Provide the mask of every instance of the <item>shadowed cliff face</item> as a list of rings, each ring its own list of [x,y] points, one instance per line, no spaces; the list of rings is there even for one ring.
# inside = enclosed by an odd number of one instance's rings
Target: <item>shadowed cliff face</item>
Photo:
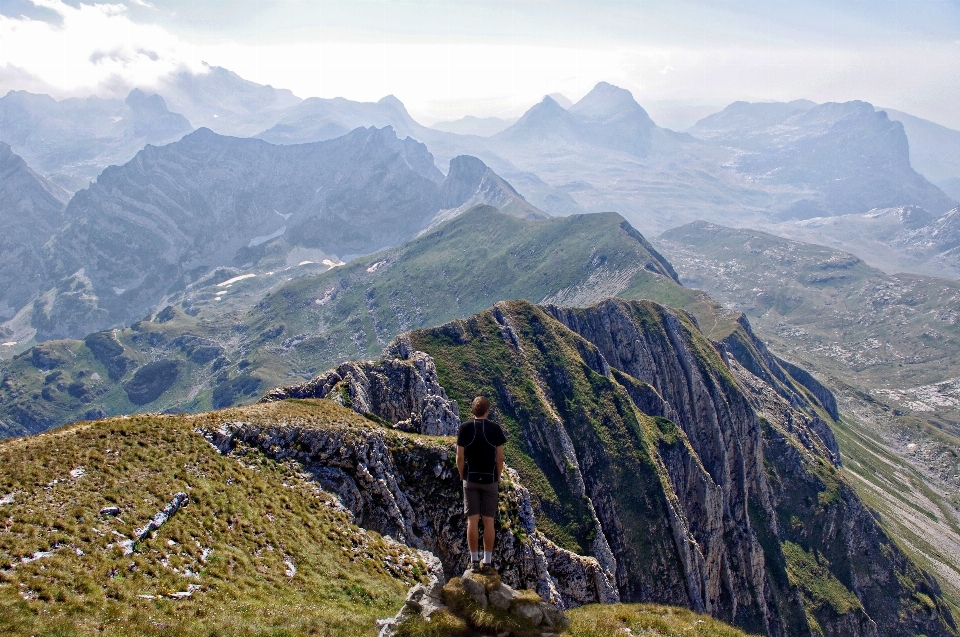
[[[826,422],[829,393],[816,385],[822,399],[782,369],[743,322],[730,345],[710,343],[690,316],[654,303],[609,299],[583,310],[506,301],[467,319],[399,336],[380,363],[347,364],[307,384],[272,391],[268,399],[326,396],[395,428],[437,432],[437,418],[407,416],[411,404],[430,404],[431,413],[455,414],[451,399],[464,408],[477,393],[493,398],[494,417],[507,431],[506,459],[513,471],[500,521],[503,543],[496,556],[511,579],[530,583],[568,607],[593,600],[652,601],[693,607],[757,633],[772,635],[953,635],[953,620],[932,578],[917,569],[889,539],[835,467],[835,445]],[[443,456],[352,462],[348,445],[325,444],[339,453],[318,454],[294,435],[252,433],[242,427],[232,433],[275,453],[292,453],[320,473],[347,477],[325,478],[364,524],[436,552],[449,572],[463,566],[457,485]],[[390,501],[407,502],[411,513],[391,515],[392,506],[372,504],[386,485],[396,492]],[[411,397],[391,398],[390,384],[410,389]],[[368,480],[358,466],[377,467]]]
[[[463,405],[475,394],[491,395],[509,435],[506,459],[529,489],[538,529],[563,548],[594,556],[614,577],[623,601],[655,600],[699,608],[752,631],[775,635],[829,634],[846,635],[948,634],[953,621],[938,595],[936,585],[894,546],[834,467],[826,411],[809,394],[785,397],[786,390],[764,382],[724,348],[707,340],[689,317],[651,302],[627,302],[610,299],[583,311],[511,301],[468,319],[401,337],[391,352],[402,357],[417,349],[432,355],[444,390]],[[931,600],[921,609],[918,599]]]

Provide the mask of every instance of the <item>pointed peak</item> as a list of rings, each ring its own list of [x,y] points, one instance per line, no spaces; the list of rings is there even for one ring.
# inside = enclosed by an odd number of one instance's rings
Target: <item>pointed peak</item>
[[[548,95],[547,97],[549,97],[559,104],[563,109],[568,109],[574,104],[571,100],[564,95],[558,92],[556,92]]]

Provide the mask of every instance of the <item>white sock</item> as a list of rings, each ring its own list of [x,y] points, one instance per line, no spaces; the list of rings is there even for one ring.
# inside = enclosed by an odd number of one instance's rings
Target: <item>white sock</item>
[[[471,560],[475,562],[479,562],[481,558],[481,554],[480,550],[475,552],[471,552]]]
[[[484,551],[483,554],[483,562],[486,564],[491,564],[492,562],[492,552],[490,551]]]

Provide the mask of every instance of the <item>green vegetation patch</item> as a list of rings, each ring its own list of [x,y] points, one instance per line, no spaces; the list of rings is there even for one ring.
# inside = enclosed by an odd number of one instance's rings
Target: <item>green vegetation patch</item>
[[[819,610],[828,607],[838,615],[843,615],[855,610],[862,611],[862,606],[856,595],[845,586],[830,572],[829,565],[824,556],[817,552],[807,552],[798,544],[788,541],[780,545],[787,564],[787,573],[791,584],[800,588],[804,593],[806,600]]]
[[[180,371],[180,365],[178,361],[169,359],[149,363],[137,370],[133,377],[124,387],[130,402],[136,405],[144,405],[152,402],[157,399],[176,382]]]
[[[626,629],[635,635],[646,635],[652,637],[747,637],[747,633],[705,615],[699,615],[687,609],[653,604],[618,604],[606,605],[592,604],[577,608],[567,613],[571,623],[569,634],[579,637],[621,637],[628,634]]]
[[[66,635],[153,636],[376,635],[375,618],[392,616],[424,567],[416,553],[356,528],[329,497],[304,478],[300,466],[271,460],[253,448],[239,448],[230,456],[222,456],[194,430],[238,419],[263,423],[280,420],[377,426],[329,401],[275,403],[196,416],[134,416],[82,423],[30,438],[0,442],[0,498],[11,493],[13,502],[0,505],[0,634],[16,637]],[[126,555],[117,533],[129,537],[166,505],[179,490],[189,494],[189,504]],[[103,507],[119,506],[119,515],[100,514]]]

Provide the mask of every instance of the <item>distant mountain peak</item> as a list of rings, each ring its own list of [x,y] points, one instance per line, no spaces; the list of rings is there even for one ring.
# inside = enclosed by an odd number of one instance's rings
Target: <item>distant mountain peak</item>
[[[401,100],[392,94],[380,98],[377,103],[392,106],[406,113],[406,109],[405,106]]]
[[[429,229],[480,205],[492,206],[503,212],[520,218],[533,219],[545,219],[551,216],[528,202],[505,180],[498,175],[476,156],[461,155],[451,159],[449,171],[442,185],[440,195],[441,209],[421,234]]]
[[[599,82],[588,94],[568,109],[572,113],[582,118],[592,120],[605,120],[617,117],[633,115],[639,115],[645,120],[649,120],[650,125],[654,125],[646,112],[636,101],[630,91],[605,82]]]
[[[571,100],[564,95],[558,92],[553,93],[547,95],[551,98],[556,102],[565,109],[569,109],[573,104]]]

